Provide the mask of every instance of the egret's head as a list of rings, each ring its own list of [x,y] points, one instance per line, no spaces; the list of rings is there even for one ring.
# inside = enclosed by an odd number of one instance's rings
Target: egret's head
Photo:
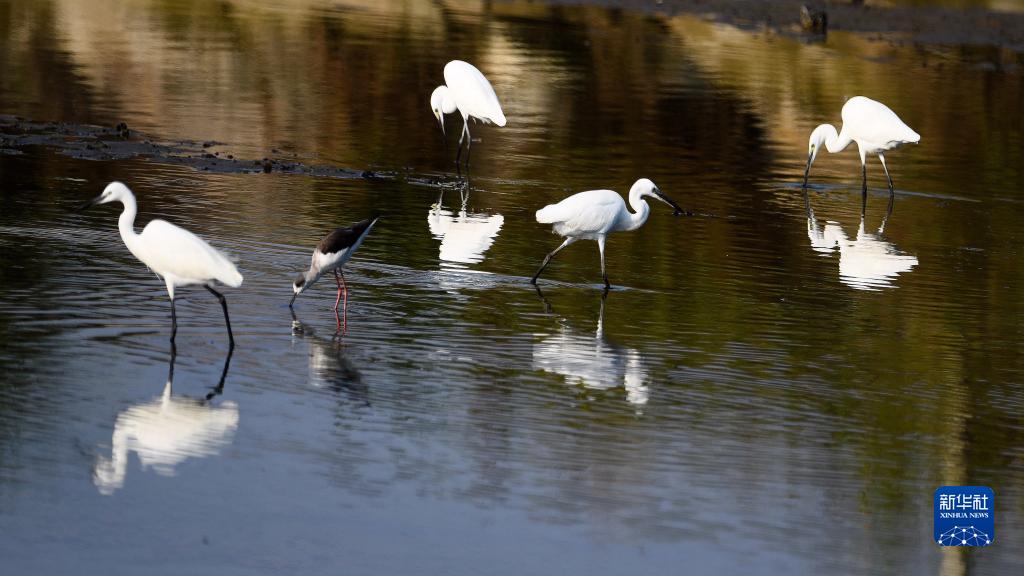
[[[454,113],[457,109],[455,103],[447,86],[443,85],[436,87],[431,96],[430,103],[432,111],[435,117],[439,122],[443,133],[444,131],[444,115]]]
[[[127,186],[120,182],[114,181],[107,185],[103,192],[98,196],[82,205],[78,210],[83,210],[97,204],[103,204],[116,201],[123,201],[127,198],[133,195]]]
[[[665,203],[674,209],[674,215],[678,215],[684,212],[673,200],[666,195],[650,180],[646,178],[641,178],[635,182],[630,191],[630,195],[640,197],[648,196]]]
[[[825,145],[826,141],[831,134],[835,132],[835,128],[827,124],[823,124],[815,128],[810,135],[808,143],[808,154],[807,169],[814,161],[818,153]]]

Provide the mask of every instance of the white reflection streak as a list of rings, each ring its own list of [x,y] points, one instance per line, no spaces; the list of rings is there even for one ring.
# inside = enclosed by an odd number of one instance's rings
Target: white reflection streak
[[[488,216],[484,214],[471,214],[466,211],[464,204],[457,216],[439,205],[435,205],[428,211],[428,222],[430,231],[435,239],[440,239],[439,257],[443,261],[465,264],[475,264],[483,261],[485,252],[491,247],[503,224],[505,218],[499,214]]]
[[[853,288],[863,290],[876,290],[892,287],[897,276],[908,272],[919,263],[917,257],[903,252],[891,243],[882,239],[880,235],[866,232],[863,218],[861,219],[856,239],[851,241],[836,222],[828,221],[820,231],[813,215],[807,219],[807,231],[812,249],[818,252],[831,253],[837,246],[840,252],[839,269],[841,282]]]
[[[172,354],[170,371],[162,396],[158,399],[131,407],[120,413],[116,419],[111,445],[111,457],[98,456],[94,471],[94,482],[101,494],[110,495],[124,486],[129,453],[133,451],[137,453],[143,469],[151,468],[159,474],[173,477],[175,466],[191,457],[197,458],[215,455],[232,441],[239,419],[237,404],[228,400],[215,407],[207,400],[173,396],[172,390],[174,358]]]
[[[607,390],[622,386],[625,390],[627,402],[635,406],[638,414],[642,412],[642,408],[649,400],[649,382],[650,376],[643,363],[643,359],[638,350],[609,343],[604,339],[603,332],[604,298],[602,298],[596,332],[593,336],[576,331],[564,324],[558,333],[534,345],[533,356],[533,368],[564,376],[569,385],[579,385],[596,390]]]

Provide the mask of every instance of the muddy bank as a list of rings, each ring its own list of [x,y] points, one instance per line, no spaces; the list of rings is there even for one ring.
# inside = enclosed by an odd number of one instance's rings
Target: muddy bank
[[[11,115],[0,115],[0,154],[23,154],[26,147],[43,146],[55,149],[58,153],[74,158],[90,160],[114,160],[134,158],[144,158],[157,162],[188,166],[197,170],[220,173],[268,173],[275,172],[333,178],[398,179],[398,174],[360,170],[324,165],[312,165],[287,157],[275,150],[275,156],[258,159],[241,159],[215,150],[224,143],[209,141],[162,141],[132,130],[124,122],[112,127],[57,122],[41,122],[21,119]],[[426,185],[438,185],[442,183],[421,179],[414,183]]]
[[[801,21],[801,7],[806,4],[813,13],[824,13],[827,18],[827,30],[881,35],[915,43],[935,45],[967,45],[1001,47],[1024,53],[1024,13],[1001,12],[978,8],[963,9],[935,6],[882,6],[870,2],[795,0],[775,0],[768,2],[761,0],[548,0],[550,4],[573,5],[595,5],[667,15],[691,14],[745,28],[767,28],[781,33],[815,36],[817,32],[806,30]]]

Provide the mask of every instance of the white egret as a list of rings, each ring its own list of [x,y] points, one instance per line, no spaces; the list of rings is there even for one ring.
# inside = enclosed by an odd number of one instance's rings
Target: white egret
[[[216,280],[230,287],[240,287],[244,279],[234,265],[227,257],[199,237],[184,229],[159,219],[151,220],[138,235],[134,230],[134,222],[137,212],[137,204],[134,195],[125,184],[116,181],[109,184],[100,195],[81,206],[82,210],[94,205],[117,201],[122,203],[124,207],[118,222],[119,231],[122,239],[131,253],[164,280],[171,302],[172,316],[172,344],[176,335],[175,287],[201,284],[218,299],[222,307],[229,336],[230,346],[235,347],[225,297],[210,285]]]
[[[485,76],[473,65],[460,60],[454,60],[447,63],[444,69],[445,85],[438,86],[431,95],[431,108],[445,134],[444,115],[458,111],[463,116],[464,124],[460,138],[456,161],[458,168],[464,139],[467,147],[467,160],[466,165],[468,170],[472,141],[468,126],[470,117],[484,123],[492,123],[500,127],[505,126],[506,119],[493,88]]]
[[[890,195],[890,204],[894,196],[894,187],[885,162],[884,152],[895,149],[907,143],[919,143],[920,135],[910,128],[886,105],[863,96],[856,96],[849,99],[842,108],[843,127],[838,133],[833,125],[827,124],[820,125],[813,130],[809,138],[809,151],[804,177],[804,190],[805,194],[810,169],[823,144],[830,153],[837,153],[845,149],[852,141],[857,143],[862,164],[862,216],[866,208],[867,192],[866,159],[868,154],[877,154],[888,180]]]
[[[291,308],[297,296],[306,290],[326,273],[333,272],[338,289],[334,310],[337,318],[338,304],[344,294],[343,313],[347,324],[347,306],[348,290],[341,267],[352,257],[380,217],[374,217],[359,222],[349,227],[337,228],[325,236],[314,249],[309,270],[298,275],[293,283],[293,296],[289,304]]]
[[[651,197],[659,200],[674,208],[674,214],[679,216],[683,211],[677,204],[660,191],[650,179],[642,178],[634,183],[629,194],[629,202],[635,213],[629,212],[621,196],[613,190],[594,190],[577,193],[555,204],[549,205],[536,212],[536,218],[539,223],[553,223],[553,231],[567,239],[546,257],[531,281],[535,285],[539,276],[555,255],[564,248],[580,239],[597,240],[601,258],[601,269],[606,289],[610,288],[605,266],[604,254],[606,237],[610,232],[635,230],[645,223],[650,211],[650,205],[642,198]]]

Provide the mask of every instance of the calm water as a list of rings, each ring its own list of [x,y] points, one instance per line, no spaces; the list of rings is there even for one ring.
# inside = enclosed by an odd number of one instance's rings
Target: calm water
[[[387,180],[322,179],[282,174],[213,174],[147,160],[85,161],[40,146],[0,157],[0,555],[11,573],[219,573],[667,574],[680,571],[773,574],[1009,574],[1024,564],[1024,317],[1022,56],[1006,50],[905,46],[835,32],[822,45],[683,18],[523,3],[178,1],[149,2],[0,0],[0,112],[33,119],[129,126],[151,138],[221,142],[211,150],[252,160],[270,156],[387,173]],[[223,375],[227,346],[218,304],[201,289],[181,290],[177,357],[169,397],[169,307],[162,283],[131,257],[116,234],[116,207],[72,211],[114,178],[128,182],[140,199],[139,225],[160,216],[186,226],[237,257],[246,284],[226,291],[238,342],[219,395],[202,402]],[[597,246],[581,242],[558,255],[537,295],[527,280],[558,239],[532,220],[535,209],[575,191],[609,186],[622,192],[644,175],[697,216],[676,218],[659,204],[644,228],[609,240],[608,267],[615,289],[602,301]],[[799,188],[809,131],[857,93],[883,100],[922,135],[922,144],[888,156],[899,197],[882,234],[886,192],[879,164],[871,162],[867,219],[861,224],[857,153],[820,156],[812,172],[814,221],[808,221]],[[426,101],[447,59],[472,60],[491,78],[509,119],[506,128],[474,127],[473,180],[463,204]],[[346,336],[336,337],[332,285],[325,280],[288,309],[289,283],[327,228],[365,218],[374,209],[384,216],[347,270],[352,293]],[[943,484],[985,484],[997,491],[997,542],[987,550],[941,550],[931,542],[933,489]]]

